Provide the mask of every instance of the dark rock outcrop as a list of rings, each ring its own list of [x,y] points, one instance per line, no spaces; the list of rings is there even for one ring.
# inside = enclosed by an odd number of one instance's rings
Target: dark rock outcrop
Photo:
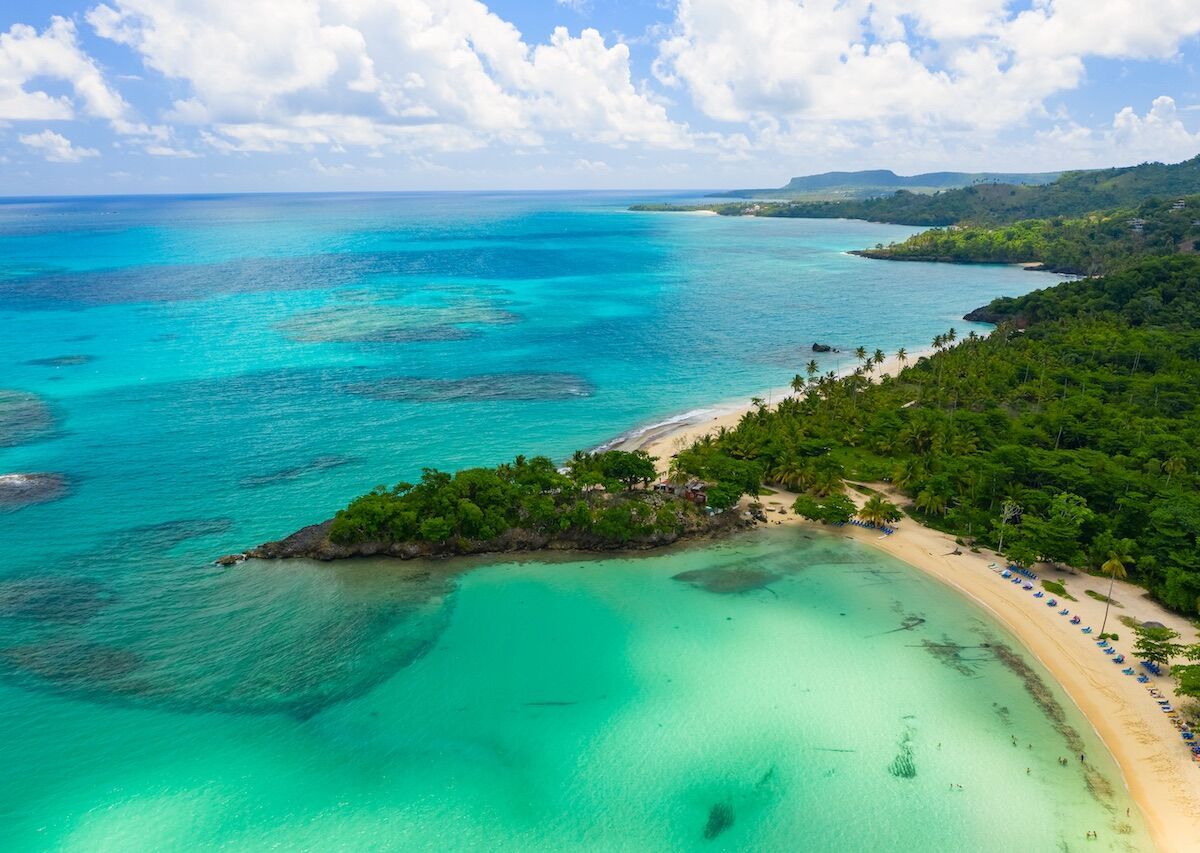
[[[995,325],[1009,318],[1008,317],[991,308],[990,304],[974,309],[963,316],[964,320],[972,322],[988,323]]]
[[[333,519],[305,527],[282,539],[265,543],[242,553],[222,556],[216,562],[221,565],[233,565],[247,559],[281,559],[302,558],[325,561],[362,557],[390,557],[405,560],[412,559],[543,551],[572,551],[605,552],[654,549],[686,540],[715,537],[754,526],[754,520],[735,509],[723,513],[697,516],[680,532],[650,534],[624,542],[617,542],[589,533],[563,532],[552,536],[521,528],[514,528],[495,538],[483,540],[453,539],[441,543],[404,541],[365,541],[346,544],[335,543],[328,537]]]
[[[1005,322],[1010,323],[1017,329],[1022,330],[1028,327],[1028,318],[1020,314],[1009,314],[995,308],[990,304],[973,310],[965,315],[963,319],[968,321],[986,323],[997,325]]]
[[[57,473],[14,473],[0,475],[0,512],[15,510],[25,506],[57,500],[69,492],[69,484],[66,477]]]

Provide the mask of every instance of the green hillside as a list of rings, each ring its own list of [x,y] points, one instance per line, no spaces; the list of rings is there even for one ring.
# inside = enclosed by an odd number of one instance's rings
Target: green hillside
[[[747,413],[736,427],[700,441],[674,458],[674,469],[686,476],[733,460],[757,465],[767,481],[802,493],[796,511],[815,518],[841,519],[840,480],[889,481],[911,502],[909,511],[924,523],[959,535],[964,543],[1000,548],[1015,563],[1054,561],[1097,571],[1116,557],[1127,573],[1167,606],[1192,615],[1200,611],[1200,281],[1200,257],[1146,258],[1114,275],[1068,282],[1019,298],[995,300],[988,308],[1001,325],[988,337],[938,335],[935,354],[908,365],[898,376],[870,383],[875,354],[864,348],[861,368],[842,380],[816,371],[795,377],[798,396]]]
[[[887,196],[858,200],[810,202],[744,202],[680,207],[669,205],[634,205],[637,210],[711,209],[723,215],[748,215],[805,218],[849,218],[913,225],[944,226],[957,224],[980,225],[1000,225],[1024,220],[1082,216],[1097,211],[1136,207],[1150,198],[1169,199],[1200,193],[1200,156],[1177,164],[1148,163],[1130,167],[1063,173],[1055,182],[1040,186],[984,183],[925,195],[903,190]]]
[[[1053,271],[1086,275],[1104,274],[1143,256],[1194,253],[1200,234],[1200,195],[1177,200],[1154,199],[1137,206],[1075,218],[1030,219],[999,226],[958,226],[928,230],[898,243],[857,252],[865,256],[879,259],[973,263],[1011,263],[1036,262]]]
[[[834,200],[859,200],[893,193],[901,189],[924,194],[981,183],[999,183],[1025,185],[1051,184],[1061,173],[934,172],[902,177],[889,170],[865,170],[860,171],[837,171],[793,178],[784,186],[779,188],[734,190],[710,194],[712,198],[771,199],[783,199],[809,201]]]

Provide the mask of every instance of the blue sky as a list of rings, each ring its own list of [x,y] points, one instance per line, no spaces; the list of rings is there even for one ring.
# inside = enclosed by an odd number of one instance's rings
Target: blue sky
[[[938,169],[1031,171],[1185,159],[1200,152],[1200,4],[1192,0],[1024,0],[684,0],[636,3],[607,0],[187,0],[8,0],[0,13],[0,194],[387,189],[564,188],[694,188],[779,185],[793,175],[835,169],[892,168],[901,173]]]

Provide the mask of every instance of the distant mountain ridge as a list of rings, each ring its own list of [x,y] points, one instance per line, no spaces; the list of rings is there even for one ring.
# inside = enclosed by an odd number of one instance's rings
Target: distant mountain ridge
[[[1192,195],[1200,195],[1200,154],[1176,164],[1144,163],[1135,166],[1063,172],[1052,184],[1028,185],[983,182],[957,188],[920,193],[903,188],[867,197],[792,198],[774,201],[731,201],[684,205],[663,203],[633,205],[631,209],[651,211],[710,209],[722,215],[803,218],[841,218],[924,226],[974,225],[991,227],[1032,219],[1046,219],[1054,217],[1081,217],[1094,212],[1111,212],[1139,205],[1152,199],[1165,200],[1172,204]]]
[[[1055,182],[1063,172],[1019,173],[981,172],[977,173],[943,171],[904,176],[887,169],[852,171],[835,171],[792,178],[785,186],[775,189],[740,189],[710,194],[710,197],[733,198],[792,198],[811,195],[831,196],[836,195],[859,198],[891,192],[899,189],[931,191],[958,188],[979,183],[999,183],[1019,185],[1043,185]]]

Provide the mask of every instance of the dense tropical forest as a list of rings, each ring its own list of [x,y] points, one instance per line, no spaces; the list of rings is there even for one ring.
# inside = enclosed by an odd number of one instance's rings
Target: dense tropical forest
[[[1030,219],[1001,226],[961,226],[925,231],[902,242],[857,252],[876,259],[981,263],[1007,263],[1038,262],[1051,271],[1094,276],[1118,269],[1141,256],[1195,252],[1200,232],[1200,195],[1183,198],[1152,199],[1134,207],[1073,218]]]
[[[851,218],[882,222],[930,226],[969,225],[1001,225],[1027,220],[1059,217],[1078,218],[1099,211],[1134,207],[1151,197],[1167,199],[1200,193],[1200,156],[1177,164],[1146,163],[1137,166],[1100,170],[1066,172],[1052,183],[1038,186],[986,183],[928,194],[905,191],[869,199],[813,202],[751,202],[692,205],[649,204],[633,206],[637,210],[710,209],[724,215],[746,215],[805,218]]]
[[[493,468],[475,468],[449,473],[427,468],[418,483],[402,482],[390,488],[381,486],[355,500],[336,514],[328,532],[331,542],[342,545],[365,542],[434,543],[462,553],[477,551],[477,543],[499,539],[516,531],[571,540],[592,546],[617,546],[652,538],[670,541],[687,532],[703,529],[704,511],[686,498],[645,490],[656,474],[655,459],[642,452],[611,451],[599,453],[576,453],[561,472],[547,457],[520,458]],[[732,506],[745,491],[757,491],[758,479],[746,479],[743,490],[730,484],[709,493],[708,503],[718,509]],[[730,471],[757,470],[746,463],[732,460],[723,463]]]
[[[863,366],[844,379],[817,373],[814,365],[796,379],[797,396],[748,413],[737,427],[706,438],[673,460],[683,473],[719,466],[721,458],[758,465],[767,481],[804,493],[795,510],[813,519],[836,520],[849,510],[840,497],[842,477],[865,482],[889,481],[912,502],[909,511],[925,524],[957,534],[965,543],[991,546],[1020,564],[1048,561],[1131,576],[1167,606],[1192,615],[1200,611],[1200,380],[1200,257],[1146,259],[1106,278],[1068,282],[1018,298],[997,300],[988,307],[1002,322],[992,334],[958,339],[953,330],[934,339],[935,353],[874,384],[868,380],[879,355],[862,352]]]

